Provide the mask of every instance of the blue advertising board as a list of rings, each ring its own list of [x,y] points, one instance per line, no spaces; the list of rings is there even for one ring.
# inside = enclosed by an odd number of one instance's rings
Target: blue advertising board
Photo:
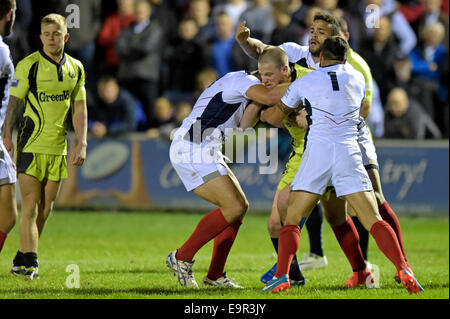
[[[214,208],[214,206],[186,191],[169,160],[169,145],[167,141],[143,139],[137,135],[129,138],[96,140],[90,139],[87,160],[81,168],[69,167],[69,179],[63,183],[60,195],[56,204],[60,207],[75,207],[110,209],[202,211]],[[448,142],[418,145],[410,142],[392,142],[378,141],[377,151],[384,194],[392,207],[399,213],[408,214],[448,215],[449,208],[448,193],[449,189]],[[274,195],[285,164],[281,162],[278,166],[276,172],[271,174],[260,174],[260,163],[242,163],[230,164],[231,168],[240,182],[250,204],[250,212],[270,212]]]

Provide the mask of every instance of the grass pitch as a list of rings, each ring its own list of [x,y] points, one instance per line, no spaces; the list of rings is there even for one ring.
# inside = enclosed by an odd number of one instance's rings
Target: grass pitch
[[[370,239],[369,258],[371,263],[379,267],[380,289],[361,288],[346,290],[340,288],[351,275],[351,269],[329,226],[324,224],[324,248],[329,264],[327,268],[305,272],[308,281],[305,286],[291,288],[290,292],[279,294],[263,294],[258,291],[264,286],[259,280],[260,276],[276,262],[273,248],[266,230],[266,216],[248,214],[241,228],[228,260],[226,269],[229,276],[246,289],[237,291],[202,287],[198,290],[185,289],[178,284],[175,277],[166,268],[165,259],[172,250],[178,248],[189,236],[202,216],[197,214],[153,213],[119,213],[55,212],[49,220],[39,244],[40,279],[30,282],[9,273],[12,261],[19,244],[18,224],[9,236],[0,255],[0,298],[11,299],[197,299],[449,299],[449,218],[400,218],[408,259],[419,281],[426,290],[423,294],[410,296],[405,289],[394,281],[395,268],[378,249],[374,241]],[[211,241],[197,253],[194,273],[200,285],[208,269],[212,247]],[[309,250],[308,237],[305,230],[300,239],[299,259]],[[79,269],[79,288],[72,288],[75,284],[74,269]]]

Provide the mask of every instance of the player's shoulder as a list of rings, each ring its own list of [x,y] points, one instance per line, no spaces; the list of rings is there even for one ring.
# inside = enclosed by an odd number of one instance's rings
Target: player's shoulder
[[[348,56],[347,62],[351,65],[356,69],[362,70],[366,71],[370,73],[370,68],[368,64],[364,59],[363,57],[353,50],[351,49]]]
[[[68,63],[72,64],[72,65],[81,69],[84,69],[84,67],[81,61],[73,57],[66,53],[65,54],[66,58]]]
[[[7,44],[5,44],[0,38],[0,57],[2,60],[3,61],[7,58],[9,58],[10,54],[10,50]]]
[[[293,42],[285,42],[278,46],[282,49],[286,51],[287,50],[293,50],[304,53],[308,53],[309,51],[309,47],[307,46],[303,46],[297,43]]]
[[[28,69],[29,68],[37,62],[39,62],[40,58],[40,54],[39,51],[36,51],[27,56],[18,62],[16,70]]]
[[[260,81],[256,75],[257,74],[252,74],[251,72],[240,70],[242,71],[237,71],[231,72],[226,74],[223,78],[225,80],[236,82],[237,81],[246,81],[254,83],[260,83]]]

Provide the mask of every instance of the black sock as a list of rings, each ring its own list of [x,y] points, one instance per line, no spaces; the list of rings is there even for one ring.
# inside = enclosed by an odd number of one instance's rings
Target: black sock
[[[311,214],[306,221],[306,225],[310,242],[310,252],[316,255],[323,257],[323,248],[322,235],[323,213],[322,206],[318,203],[314,208]]]
[[[33,267],[37,267],[39,266],[37,257],[37,253],[31,252],[24,254],[24,265],[26,268]]]
[[[290,266],[289,273],[289,278],[296,281],[301,281],[305,279],[302,273],[298,264],[297,256],[295,254],[294,256]]]
[[[24,264],[24,254],[22,252],[18,251],[17,251],[16,255],[13,260],[13,265],[16,266],[23,266]]]
[[[363,256],[365,260],[368,260],[368,250],[369,236],[369,232],[366,230],[357,217],[352,217],[352,220],[355,225],[356,228],[359,235],[360,241],[360,246]]]
[[[272,243],[274,248],[278,255],[278,238],[271,238]]]

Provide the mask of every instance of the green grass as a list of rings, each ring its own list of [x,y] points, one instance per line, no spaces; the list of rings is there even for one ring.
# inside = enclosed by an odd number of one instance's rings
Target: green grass
[[[307,283],[305,287],[294,287],[286,294],[263,294],[258,291],[264,286],[259,281],[260,275],[273,265],[276,259],[265,225],[267,216],[255,215],[247,216],[228,259],[227,270],[229,276],[247,288],[241,291],[204,288],[195,291],[182,288],[165,266],[165,259],[169,252],[178,247],[187,239],[202,215],[165,213],[93,213],[55,212],[49,220],[40,243],[39,255],[40,269],[40,279],[30,282],[9,273],[11,262],[19,245],[18,226],[11,233],[0,256],[0,298],[29,299],[121,298],[174,299],[449,299],[449,219],[401,218],[403,233],[409,261],[419,280],[426,290],[424,294],[410,296],[404,288],[393,280],[395,268],[381,253],[371,238],[369,253],[370,261],[380,268],[380,289],[365,288],[346,290],[340,288],[351,275],[350,267],[338,245],[329,226],[324,224],[324,247],[329,263],[328,268],[305,272]],[[194,271],[199,284],[207,272],[213,243],[209,243],[197,253]],[[65,283],[69,274],[65,269],[70,263],[78,265],[80,272],[80,288],[68,288]],[[299,257],[309,249],[306,231],[300,239]]]

